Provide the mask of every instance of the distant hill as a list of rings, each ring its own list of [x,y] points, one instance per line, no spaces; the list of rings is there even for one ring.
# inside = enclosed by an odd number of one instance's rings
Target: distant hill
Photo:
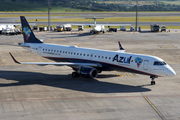
[[[47,0],[0,0],[0,12],[22,12],[20,11],[25,12],[47,12],[48,10],[48,4]],[[68,5],[64,4],[61,3],[61,0],[52,0],[51,7],[51,11],[58,12],[77,12],[90,11],[92,10],[84,10],[76,8],[71,7],[71,6],[69,7]],[[59,2],[56,2],[57,1]]]
[[[117,11],[121,11],[125,12],[130,11],[136,11],[135,0],[128,1],[128,0],[123,1],[117,0],[110,1],[106,0],[102,1],[90,0],[48,0],[51,1],[51,11],[54,12],[86,12],[91,11],[89,12],[96,11],[108,11],[112,12]],[[47,0],[0,0],[0,11],[5,11],[5,12],[9,11],[11,12],[15,11],[16,12],[47,12],[48,10],[48,4]],[[173,4],[173,2],[174,1],[158,1],[140,0],[138,2],[139,6],[138,7],[138,11],[180,11],[180,3],[179,5],[177,0],[175,3],[177,4]]]

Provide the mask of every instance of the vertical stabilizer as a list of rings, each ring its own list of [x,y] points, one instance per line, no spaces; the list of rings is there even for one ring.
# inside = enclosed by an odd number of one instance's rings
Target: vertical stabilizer
[[[28,23],[25,17],[24,16],[20,16],[21,23],[24,40],[24,43],[43,43],[38,39],[36,38]]]

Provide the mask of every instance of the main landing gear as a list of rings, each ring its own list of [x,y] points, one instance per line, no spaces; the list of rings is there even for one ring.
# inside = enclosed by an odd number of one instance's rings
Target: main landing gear
[[[157,77],[153,76],[150,76],[151,80],[152,78],[151,85],[155,85],[155,81],[153,80]]]
[[[73,78],[78,77],[81,75],[76,72],[72,72],[72,76]]]

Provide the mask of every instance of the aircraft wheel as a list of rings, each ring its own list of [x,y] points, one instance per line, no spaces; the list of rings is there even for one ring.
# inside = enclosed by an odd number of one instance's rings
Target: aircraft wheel
[[[151,85],[155,85],[155,81],[151,81]]]
[[[72,72],[72,77],[75,77],[73,78],[78,77],[81,76],[76,72]]]

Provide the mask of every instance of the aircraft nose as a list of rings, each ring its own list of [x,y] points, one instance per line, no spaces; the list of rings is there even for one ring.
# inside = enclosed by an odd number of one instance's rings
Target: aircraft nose
[[[175,76],[176,74],[176,73],[169,65],[168,68],[167,76]]]

